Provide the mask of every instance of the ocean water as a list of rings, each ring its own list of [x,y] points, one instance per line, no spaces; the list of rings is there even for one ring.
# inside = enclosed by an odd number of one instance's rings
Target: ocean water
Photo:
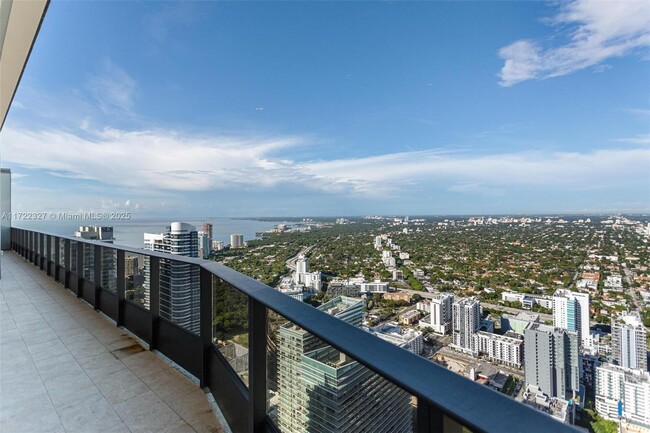
[[[57,235],[72,236],[79,226],[90,226],[95,225],[110,226],[114,228],[114,243],[136,248],[143,248],[143,233],[162,233],[172,220],[154,219],[133,219],[122,221],[91,221],[87,220],[69,221],[53,221],[49,220],[37,221],[14,221],[13,226],[26,229],[35,230]],[[234,233],[244,234],[244,240],[254,239],[257,232],[265,232],[284,221],[262,221],[247,219],[212,218],[210,219],[178,219],[173,221],[181,221],[194,225],[198,231],[202,229],[203,223],[208,222],[213,224],[213,240],[223,241],[225,245],[230,244],[230,235]]]

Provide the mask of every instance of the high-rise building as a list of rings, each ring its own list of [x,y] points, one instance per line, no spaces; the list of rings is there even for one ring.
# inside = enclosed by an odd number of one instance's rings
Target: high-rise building
[[[606,363],[595,368],[595,406],[598,413],[605,418],[617,421],[619,417],[619,408],[623,418],[634,423],[643,425],[646,429],[650,427],[650,375],[647,371],[626,368]]]
[[[469,354],[474,353],[474,334],[479,330],[481,322],[480,311],[480,302],[474,297],[469,297],[460,299],[452,303],[452,342],[451,347],[455,349]]]
[[[441,292],[431,299],[430,300],[430,313],[431,327],[435,333],[442,335],[449,333],[451,329],[452,315],[452,306],[454,298],[452,294],[443,292]]]
[[[117,259],[115,251],[111,249],[104,248],[102,252],[102,259],[101,282],[100,280],[101,287],[111,290],[115,290],[117,265]],[[95,240],[107,243],[112,244],[114,240],[113,233],[113,227],[99,226],[81,226],[74,236],[89,240]],[[94,245],[84,244],[84,256],[83,275],[85,279],[94,280]]]
[[[590,348],[591,344],[589,322],[589,293],[583,293],[575,292],[565,289],[558,289],[553,296],[553,319],[555,327],[577,332],[581,343],[584,348]]]
[[[217,240],[213,240],[211,244],[212,248],[212,250],[216,251],[220,251],[224,249],[224,242],[222,241]]]
[[[375,249],[376,249],[380,250],[382,247],[382,240],[381,236],[376,236],[374,241],[374,245]]]
[[[640,313],[626,313],[612,319],[612,357],[618,366],[635,369],[647,370],[647,332],[639,314]]]
[[[579,392],[580,367],[579,362],[579,340],[577,332],[538,323],[534,323],[524,331],[524,357],[526,386],[534,385],[540,388],[543,393],[550,397],[566,398],[569,394]]]
[[[304,381],[305,411],[304,427],[300,432],[321,433],[353,432],[358,433],[412,433],[412,422],[410,397],[406,392],[331,346],[326,346],[304,354],[301,359],[301,375]]]
[[[244,238],[242,234],[234,233],[230,235],[230,248],[241,248],[245,246],[244,243]]]
[[[358,432],[378,433],[387,432],[405,433],[412,431],[410,396],[405,392],[344,355],[301,328],[289,322],[279,328],[278,361],[278,423],[282,433],[302,433],[307,431],[315,433]],[[362,326],[363,300],[345,297],[337,297],[319,307],[323,311],[357,327]]]
[[[310,272],[309,259],[305,256],[301,254],[297,259],[296,264],[296,270],[293,279],[295,284],[304,286],[309,289],[315,290],[317,291],[321,289],[322,284],[320,272]]]
[[[203,231],[198,231],[198,256],[205,259],[209,258],[211,249],[211,244],[209,235]]]
[[[213,229],[213,225],[210,223],[204,223],[201,231],[199,231],[199,257],[207,259],[209,258],[212,247]]]
[[[301,254],[301,255],[298,256],[296,263],[296,278],[298,278],[298,276],[306,273],[309,272],[309,259],[305,256]],[[300,283],[300,280],[295,282]]]
[[[211,223],[204,223],[202,229],[203,232],[206,233],[211,243],[213,236],[213,224]]]
[[[160,259],[160,317],[164,318],[197,334],[200,330],[199,313],[200,294],[199,279],[199,270],[197,266],[169,259]],[[161,234],[144,233],[145,249],[189,257],[198,257],[198,234],[195,227],[189,224],[180,222],[174,222]],[[150,282],[148,257],[145,255],[145,306],[149,307],[149,294]]]

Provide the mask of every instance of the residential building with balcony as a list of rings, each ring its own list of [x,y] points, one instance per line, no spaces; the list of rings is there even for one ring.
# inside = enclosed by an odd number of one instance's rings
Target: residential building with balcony
[[[612,356],[614,363],[622,367],[634,369],[648,370],[647,359],[647,331],[638,313],[624,313],[612,318],[611,336]]]

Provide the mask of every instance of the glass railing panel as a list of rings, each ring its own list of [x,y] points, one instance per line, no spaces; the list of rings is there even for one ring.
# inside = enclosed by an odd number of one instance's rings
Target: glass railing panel
[[[248,387],[249,377],[248,355],[249,345],[248,314],[248,299],[246,295],[234,287],[213,275],[212,280],[212,339],[213,343],[246,385]]]
[[[117,251],[111,248],[103,247],[101,249],[101,281],[100,283],[102,288],[116,295],[117,289],[116,285],[117,281]]]
[[[94,245],[84,243],[83,246],[83,278],[92,283],[96,282],[95,281],[94,268],[95,270],[95,249]]]
[[[48,236],[49,238],[49,246],[50,244],[49,253],[49,260],[54,261],[56,260],[56,239],[58,239],[54,236]]]
[[[176,260],[160,259],[160,317],[165,319],[195,334],[200,334],[200,267]]]
[[[69,268],[71,272],[77,275],[79,275],[78,264],[78,242],[71,239],[70,244],[70,261]]]
[[[66,265],[65,254],[65,250],[66,240],[61,238],[59,240],[59,254],[58,263],[61,267],[65,267]]]
[[[269,309],[267,323],[267,408],[269,417],[282,433],[345,431],[364,433],[410,433],[414,431],[417,408],[417,399],[396,385],[362,365],[350,356],[329,345],[302,328]],[[360,326],[362,318],[362,305],[351,303],[344,305],[334,299],[332,305],[325,306],[326,310],[353,325]]]
[[[125,299],[138,305],[148,310],[150,309],[150,260],[149,256],[130,253],[126,251],[125,256],[124,278],[125,284]]]

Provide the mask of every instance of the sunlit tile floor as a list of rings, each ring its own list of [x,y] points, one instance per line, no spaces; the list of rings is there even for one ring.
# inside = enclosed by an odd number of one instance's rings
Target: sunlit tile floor
[[[1,259],[2,264],[0,284],[0,431],[9,433],[28,432],[112,432],[223,432],[222,428],[210,405],[204,392],[196,383],[152,352],[146,350],[123,330],[17,254],[5,251]]]

